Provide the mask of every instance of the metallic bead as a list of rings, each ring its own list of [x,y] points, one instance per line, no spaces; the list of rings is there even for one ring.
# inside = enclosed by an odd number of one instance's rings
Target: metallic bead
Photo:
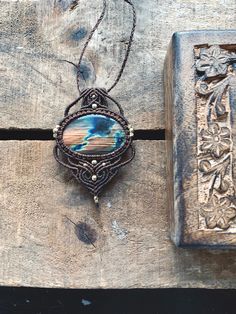
[[[95,103],[92,104],[92,109],[96,109],[97,108],[97,104]]]
[[[105,166],[107,164],[104,162],[103,161],[102,166]]]
[[[85,167],[88,165],[85,163],[82,165]]]
[[[91,164],[92,162],[92,165],[96,165],[97,164],[97,160],[92,160]]]
[[[97,205],[99,201],[98,196],[94,196],[94,201]]]
[[[96,181],[97,180],[97,176],[95,175],[92,176],[92,181]]]
[[[55,125],[57,126],[53,129],[53,133],[57,133],[59,128],[60,128],[60,125]]]
[[[53,130],[53,137],[56,138],[57,136],[58,129],[60,128],[60,125],[56,125],[56,126]]]

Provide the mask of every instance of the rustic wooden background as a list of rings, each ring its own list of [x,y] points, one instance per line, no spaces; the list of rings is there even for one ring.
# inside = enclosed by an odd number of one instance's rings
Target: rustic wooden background
[[[72,66],[61,61],[65,59],[76,62],[85,39],[101,10],[102,0],[30,0],[10,1],[0,0],[0,139],[0,156],[1,172],[0,195],[0,284],[16,286],[83,288],[127,288],[184,287],[236,288],[236,251],[213,251],[176,249],[169,239],[169,232],[166,184],[166,161],[165,142],[160,135],[165,128],[163,94],[163,66],[168,44],[173,32],[190,29],[230,29],[235,27],[236,13],[236,0],[134,0],[138,17],[135,41],[130,59],[121,81],[112,94],[122,105],[129,120],[136,130],[136,143],[137,157],[131,165],[123,169],[119,176],[103,195],[100,210],[96,210],[88,194],[76,184],[67,171],[58,166],[52,156],[53,140],[43,141],[46,132],[54,127],[63,114],[64,107],[78,95],[76,87],[76,76]],[[123,1],[108,0],[108,12],[105,19],[90,45],[83,66],[83,74],[86,86],[109,86],[115,77],[126,47],[131,24],[130,9]],[[94,247],[88,242],[84,232],[94,239]],[[32,140],[16,140],[21,133]],[[68,219],[77,224],[77,229]],[[11,128],[19,129],[12,132]]]

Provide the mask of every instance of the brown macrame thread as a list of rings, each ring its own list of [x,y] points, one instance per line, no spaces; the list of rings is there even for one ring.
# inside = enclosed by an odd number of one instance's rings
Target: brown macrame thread
[[[79,75],[81,72],[81,63],[87,48],[95,32],[96,31],[103,20],[105,16],[107,5],[106,0],[103,0],[103,8],[101,13],[95,25],[92,29],[84,45],[79,58],[78,64],[76,64],[70,61],[65,60],[61,60],[67,62],[71,64],[76,67],[77,71],[77,84],[79,92],[81,93],[81,90],[79,84]],[[124,3],[125,2],[131,6],[132,10],[133,19],[132,23],[132,27],[127,47],[124,59],[123,60],[121,67],[115,80],[113,84],[107,90],[108,93],[117,85],[122,75],[129,57],[130,52],[133,41],[134,34],[136,26],[136,13],[135,8],[133,4],[130,0],[124,0]]]
[[[56,139],[56,144],[54,150],[54,156],[57,162],[63,166],[71,170],[74,177],[80,182],[93,194],[95,203],[98,205],[98,196],[105,185],[110,182],[112,178],[116,175],[120,167],[124,166],[134,158],[135,151],[132,145],[133,134],[133,130],[124,116],[123,110],[120,104],[108,94],[118,83],[122,75],[130,53],[136,25],[136,14],[134,6],[130,0],[123,0],[132,7],[133,19],[133,23],[126,51],[121,67],[114,82],[108,90],[101,88],[88,88],[81,91],[79,84],[79,75],[81,72],[81,63],[89,43],[104,17],[106,12],[106,0],[103,0],[103,9],[95,25],[91,31],[83,47],[78,64],[76,64],[70,61],[64,60],[77,68],[77,85],[80,93],[79,97],[66,107],[64,114],[64,118],[54,130],[54,136]],[[89,115],[102,116],[113,121],[122,127],[123,136],[118,139],[123,141],[122,144],[117,146],[117,140],[114,136],[114,143],[111,151],[98,151],[97,155],[91,153],[87,154],[80,148],[73,150],[64,143],[64,132],[67,127],[76,120]],[[70,114],[70,110],[81,100],[81,110]],[[109,101],[117,106],[119,113],[109,110],[108,106]],[[82,145],[76,142],[74,146],[83,145],[87,146],[88,139],[82,139]],[[108,134],[110,134],[110,129],[108,128]],[[106,131],[106,123],[104,126]],[[91,138],[94,138],[94,134]],[[97,152],[95,147],[95,152]]]

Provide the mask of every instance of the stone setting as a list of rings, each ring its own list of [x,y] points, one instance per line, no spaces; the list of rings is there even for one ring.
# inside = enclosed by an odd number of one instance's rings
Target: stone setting
[[[126,134],[124,129],[120,123],[113,118],[102,114],[88,114],[74,119],[66,126],[63,132],[62,138],[65,146],[67,146],[72,152],[77,153],[88,155],[101,155],[114,152],[119,149],[124,145],[126,141]]]
[[[61,120],[55,133],[56,137],[56,144],[53,151],[54,156],[57,162],[63,166],[71,170],[75,178],[79,181],[93,194],[95,203],[98,204],[98,197],[103,187],[115,177],[120,167],[124,166],[130,162],[134,157],[135,150],[132,144],[132,139],[128,122],[124,116],[122,108],[112,97],[108,96],[106,90],[95,88],[97,89],[85,89],[77,100],[66,107],[63,120]],[[71,108],[80,101],[81,99],[81,109],[70,114]],[[118,107],[116,111],[109,110],[108,106],[111,101]]]

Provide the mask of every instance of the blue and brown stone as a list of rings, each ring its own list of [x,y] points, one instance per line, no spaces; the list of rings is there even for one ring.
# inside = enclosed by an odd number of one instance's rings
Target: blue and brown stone
[[[110,153],[120,148],[124,145],[126,141],[126,137],[125,132],[122,126],[114,119],[105,115],[99,114],[91,114],[82,116],[74,120],[65,127],[63,134],[63,140],[65,145],[70,148],[73,152],[77,152],[83,154],[90,155],[99,155],[103,154]]]

